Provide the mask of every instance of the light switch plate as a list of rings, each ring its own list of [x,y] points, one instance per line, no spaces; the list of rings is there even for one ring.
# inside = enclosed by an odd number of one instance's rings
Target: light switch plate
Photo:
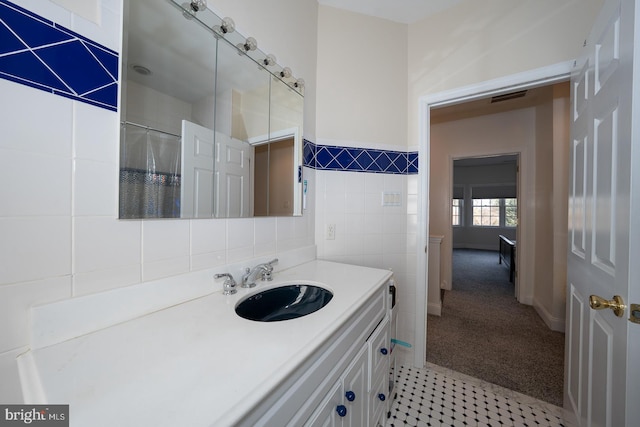
[[[400,192],[396,192],[384,191],[382,197],[382,206],[401,206],[401,196]]]

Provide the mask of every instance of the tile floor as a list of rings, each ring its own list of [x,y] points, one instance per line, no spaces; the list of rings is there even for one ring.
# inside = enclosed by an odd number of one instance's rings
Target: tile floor
[[[387,426],[416,426],[420,427],[431,426],[501,426],[571,427],[575,426],[569,413],[558,407],[492,384],[429,363],[425,369],[412,368],[403,366],[398,368],[398,379],[396,387],[397,397],[391,408],[391,416],[387,421]]]

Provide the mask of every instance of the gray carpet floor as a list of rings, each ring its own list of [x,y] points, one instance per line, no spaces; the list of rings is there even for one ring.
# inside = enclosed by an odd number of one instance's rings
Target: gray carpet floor
[[[508,269],[498,263],[498,252],[463,249],[456,249],[453,254],[453,270],[452,291],[444,291],[442,317],[428,315],[427,332],[427,361],[539,399],[562,407],[564,356],[564,334],[550,330],[532,307],[518,303],[514,296],[514,286],[509,281]]]

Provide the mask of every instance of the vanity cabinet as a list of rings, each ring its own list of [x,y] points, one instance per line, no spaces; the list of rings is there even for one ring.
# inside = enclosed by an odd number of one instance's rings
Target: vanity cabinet
[[[305,426],[311,427],[326,426],[340,426],[344,427],[373,426],[384,425],[384,417],[388,386],[389,355],[388,351],[389,327],[389,320],[385,318],[360,350],[358,354],[327,396],[320,404]]]
[[[384,425],[386,402],[380,399],[380,393],[387,399],[389,364],[389,324],[387,304],[388,283],[378,289],[322,346],[317,352],[318,356],[304,363],[252,412],[244,417],[240,425],[247,426],[271,425],[292,426],[366,426]]]
[[[309,427],[332,426],[362,426],[367,425],[368,377],[369,372],[368,357],[368,348],[363,346],[355,359],[318,407],[305,425]]]

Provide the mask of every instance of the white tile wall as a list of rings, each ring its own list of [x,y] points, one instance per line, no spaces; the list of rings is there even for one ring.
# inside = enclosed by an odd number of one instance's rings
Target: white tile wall
[[[29,331],[29,320],[25,313],[32,306],[41,303],[65,299],[71,297],[71,278],[62,276],[43,280],[0,286],[0,325],[4,325],[0,330],[0,353],[26,345],[25,338]]]
[[[72,102],[65,98],[54,96],[39,90],[29,89],[29,95],[25,96],[26,87],[9,81],[0,79],[0,93],[2,93],[2,138],[0,138],[0,148],[19,150],[41,155],[48,154],[68,157],[71,149],[73,125],[72,117],[73,111]]]
[[[73,212],[74,216],[103,216],[114,217],[118,204],[118,194],[114,185],[114,177],[118,176],[118,165],[114,162],[108,162],[80,159],[73,160],[73,192],[74,196],[73,201]]]
[[[82,295],[110,288],[123,286],[139,282],[141,278],[141,259],[142,253],[141,232],[141,223],[137,221],[117,221],[112,217],[83,216],[74,218],[74,269],[74,296]]]
[[[414,200],[414,210],[417,197],[417,176],[411,176],[365,173],[351,172],[316,171],[317,198],[316,221],[316,242],[319,258],[380,268],[392,268],[397,281],[400,304],[404,313],[398,321],[402,328],[399,338],[408,342],[413,341],[414,328],[413,324],[415,275],[415,241],[417,234],[417,213],[407,215],[409,196]],[[382,207],[382,191],[400,192],[402,202],[400,207]],[[325,236],[327,224],[335,224],[336,228],[335,240],[327,240]],[[407,350],[406,359],[411,360],[411,352]]]
[[[277,233],[277,218],[256,218],[255,221],[254,250],[254,256],[269,255],[267,254],[275,253],[277,248],[277,241],[276,237]]]
[[[16,283],[67,275],[71,274],[71,218],[63,216],[23,216],[21,217],[0,217],[0,276],[0,285]],[[11,198],[2,201],[11,204]]]
[[[154,220],[142,222],[142,265],[144,281],[185,273],[189,271],[189,221],[169,220]]]
[[[414,340],[415,326],[415,293],[417,258],[418,214],[418,176],[351,172],[316,171],[317,207],[315,211],[315,236],[318,253],[318,258],[380,268],[392,268],[397,282],[400,308],[399,323],[399,339],[410,343]],[[401,206],[382,206],[383,191],[400,192]],[[399,351],[401,359],[413,364],[413,351],[402,347]],[[326,224],[334,224],[336,228],[335,240],[326,240]],[[331,145],[359,146],[352,142],[331,141]]]
[[[216,220],[212,221],[202,220],[200,221],[191,221],[191,247],[192,269],[196,270],[208,268],[226,263],[226,220]]]
[[[37,215],[70,215],[71,177],[70,159],[61,156],[17,150],[0,149],[0,175],[4,183],[12,183],[19,179],[21,184],[19,189],[9,185],[0,185],[0,200],[11,200],[11,203],[1,203],[0,208],[0,216]]]
[[[253,248],[255,232],[255,219],[238,219],[233,221],[229,221],[227,225],[227,234],[228,262],[235,262],[251,258],[253,255]]]
[[[73,116],[70,123],[83,123],[83,125],[73,127],[73,150],[74,158],[98,161],[117,165],[119,161],[119,148],[117,144],[113,144],[113,141],[118,141],[120,136],[119,121],[119,116],[110,111],[79,102],[73,103]],[[113,190],[117,195],[117,181],[112,183],[114,188]],[[117,211],[117,207],[113,207],[110,213],[114,215]]]

